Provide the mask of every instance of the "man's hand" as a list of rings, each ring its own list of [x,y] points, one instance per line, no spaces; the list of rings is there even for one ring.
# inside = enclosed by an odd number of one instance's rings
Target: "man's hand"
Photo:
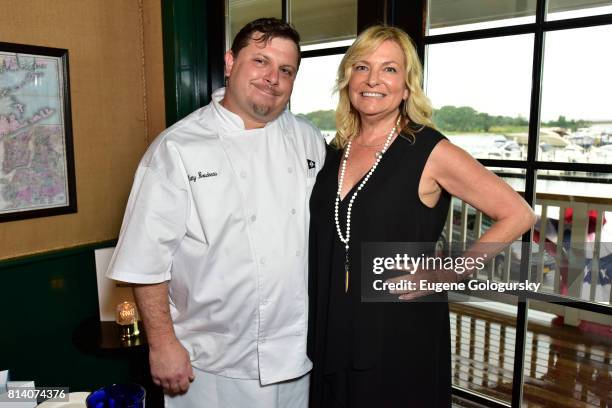
[[[149,357],[152,379],[155,384],[162,387],[166,393],[172,394],[185,393],[189,387],[189,382],[195,379],[188,352],[176,338],[169,310],[168,289],[168,282],[154,284],[142,284],[134,286],[134,294],[147,334],[147,338],[149,345]]]
[[[195,378],[187,350],[181,344],[178,340],[174,340],[160,347],[150,347],[149,359],[152,379],[155,384],[162,387],[165,393],[172,394],[180,394],[187,391],[191,382]]]

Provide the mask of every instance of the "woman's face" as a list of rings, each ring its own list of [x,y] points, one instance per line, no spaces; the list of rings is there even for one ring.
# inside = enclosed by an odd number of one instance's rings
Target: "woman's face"
[[[401,102],[408,98],[409,92],[405,84],[405,66],[403,52],[396,42],[387,40],[371,53],[355,63],[352,68],[352,74],[348,86],[349,98],[353,107],[363,116],[378,116],[383,117],[397,111]]]

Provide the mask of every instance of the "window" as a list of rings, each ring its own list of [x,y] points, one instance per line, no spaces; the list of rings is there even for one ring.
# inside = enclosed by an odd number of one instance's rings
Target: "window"
[[[529,301],[528,320],[529,324],[526,336],[524,363],[523,406],[542,406],[553,397],[558,401],[563,401],[563,406],[607,406],[609,402],[609,373],[610,361],[609,352],[612,345],[610,338],[605,336],[610,324],[610,317],[602,313],[589,312],[564,305],[557,305],[536,301]],[[540,389],[550,390],[543,394]]]
[[[302,40],[302,61],[295,83],[290,105],[292,112],[296,114],[304,115],[321,130],[327,142],[331,141],[335,135],[335,109],[339,98],[335,90],[336,73],[344,53],[355,37],[357,32],[357,0],[307,0],[289,0],[291,21],[300,33]]]
[[[533,47],[533,34],[522,35],[435,44],[430,45],[427,50],[426,77],[426,92],[436,110],[434,114],[434,122],[448,137],[454,143],[481,159],[526,160],[526,138],[519,138],[518,133],[527,133],[528,125]]]
[[[612,109],[610,105],[610,95],[612,95],[612,53],[606,51],[607,45],[612,43],[612,26],[597,26],[593,27],[560,30],[546,33],[544,49],[544,71],[542,89],[542,108],[538,157],[539,161],[549,161],[579,163],[595,163],[612,164],[612,150],[608,150],[612,143]]]
[[[228,49],[232,40],[241,28],[249,22],[258,18],[265,17],[269,17],[282,18],[282,3],[278,0],[229,0],[229,8],[227,11],[229,32],[226,39]]]
[[[269,15],[280,18],[284,14],[301,35],[302,60],[294,86],[290,104],[292,112],[306,116],[320,129],[328,142],[335,136],[335,110],[338,98],[334,91],[337,69],[344,53],[357,35],[357,0],[268,0],[262,1],[230,0],[228,14],[232,38],[243,25],[256,18]]]
[[[428,14],[427,35],[435,35],[489,28],[508,26],[531,23],[535,23],[535,1],[511,0],[484,1],[480,0],[429,0]]]
[[[350,39],[356,37],[357,27],[357,0],[229,0],[227,14],[229,31],[227,37],[229,42],[245,24],[257,18],[268,17],[284,18],[293,24],[300,34],[302,41],[302,45],[325,43]]]
[[[338,41],[350,39],[355,37],[357,32],[357,2],[354,0],[289,0],[290,20],[300,34],[302,41],[302,45],[316,44],[321,43]]]
[[[338,100],[338,95],[334,91],[337,70],[343,54],[304,58],[301,63],[295,83],[291,101],[291,109],[293,113],[305,116],[320,129],[328,142],[335,136],[335,110]]]
[[[612,6],[609,1],[603,0],[549,0],[548,5],[548,9],[546,15],[546,20],[551,21],[571,18],[575,18],[599,15],[603,15],[612,13]]]
[[[592,381],[578,385],[577,371],[561,372],[567,363],[554,363],[561,358],[560,347],[569,332],[577,345],[570,359],[576,368],[587,362],[598,368],[601,358],[585,351],[586,337],[595,338],[606,356],[612,346],[602,334],[612,328],[610,284],[612,277],[612,134],[612,111],[610,107],[612,54],[608,50],[612,37],[612,1],[580,0],[429,0],[425,34],[426,91],[435,109],[434,121],[448,137],[500,176],[526,198],[539,216],[526,252],[521,250],[516,263],[483,272],[481,278],[518,280],[526,278],[541,285],[539,290],[494,307],[497,315],[486,322],[502,319],[517,329],[513,341],[504,342],[497,352],[507,356],[519,353],[509,372],[506,358],[498,374],[482,367],[485,362],[472,355],[468,377],[454,376],[454,385],[487,398],[519,406],[558,405],[557,394],[597,406],[604,403],[608,391]],[[453,206],[456,218],[467,212],[468,227],[471,217],[486,225],[486,218],[467,205]],[[569,326],[582,326],[578,316],[584,316],[593,336]],[[466,359],[463,350],[455,350],[454,359]],[[514,308],[510,305],[526,300],[530,306]],[[492,311],[479,307],[478,316]],[[493,334],[493,326],[484,329]],[[561,324],[559,330],[550,327]]]

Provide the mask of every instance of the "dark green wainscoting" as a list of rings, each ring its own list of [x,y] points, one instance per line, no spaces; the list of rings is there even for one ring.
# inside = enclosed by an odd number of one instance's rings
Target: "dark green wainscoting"
[[[92,390],[111,383],[128,381],[130,377],[128,362],[121,359],[99,357],[81,352],[72,344],[72,332],[86,318],[98,315],[98,302],[94,253],[94,249],[115,245],[113,241],[13,260],[0,262],[0,370],[10,369],[12,380],[34,380],[37,386],[69,386],[71,391]]]

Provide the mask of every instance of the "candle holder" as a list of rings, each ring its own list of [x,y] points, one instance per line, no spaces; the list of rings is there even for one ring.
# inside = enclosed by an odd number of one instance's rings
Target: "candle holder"
[[[128,341],[139,335],[138,322],[138,313],[134,302],[125,301],[118,304],[116,308],[116,322],[120,327],[120,337],[122,341]]]

